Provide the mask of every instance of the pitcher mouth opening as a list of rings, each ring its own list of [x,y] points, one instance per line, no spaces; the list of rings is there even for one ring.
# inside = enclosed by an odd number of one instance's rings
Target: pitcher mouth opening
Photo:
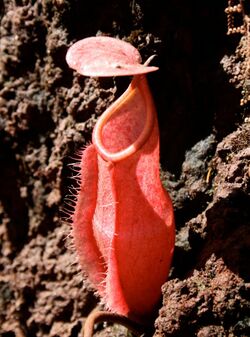
[[[125,92],[119,97],[117,101],[108,108],[99,119],[93,131],[93,142],[98,152],[104,160],[114,162],[120,161],[130,156],[136,152],[142,147],[149,137],[153,127],[154,121],[154,107],[145,76],[141,75],[133,76],[133,80]]]

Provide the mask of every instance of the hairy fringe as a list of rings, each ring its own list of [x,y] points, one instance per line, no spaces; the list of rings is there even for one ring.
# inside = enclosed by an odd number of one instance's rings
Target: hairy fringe
[[[80,282],[90,291],[92,291],[100,302],[100,296],[90,281],[87,274],[82,265],[85,259],[77,255],[73,236],[72,223],[79,192],[81,187],[81,165],[82,157],[84,150],[92,143],[90,142],[83,147],[75,152],[74,156],[68,157],[74,162],[67,164],[72,174],[69,178],[73,180],[73,184],[68,187],[67,192],[68,192],[63,201],[63,205],[60,211],[62,213],[61,220],[66,224],[67,228],[67,232],[64,237],[65,243],[65,247],[69,250],[72,255],[72,259],[70,265],[77,269],[76,278]],[[102,280],[101,284],[105,290],[105,288],[107,275],[107,271],[100,274]],[[104,294],[104,298],[101,300],[102,306],[106,306],[104,304],[106,300],[106,294]],[[100,256],[100,263],[106,267],[106,263],[102,261]],[[103,207],[108,207],[111,205],[103,205]]]

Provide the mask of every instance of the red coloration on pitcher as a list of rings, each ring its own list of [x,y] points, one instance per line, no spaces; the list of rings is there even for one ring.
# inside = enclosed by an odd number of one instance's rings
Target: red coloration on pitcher
[[[91,38],[96,50],[99,41],[106,42],[107,58],[112,46],[118,44],[119,50],[115,57],[119,58],[119,53],[123,51],[121,43],[125,45],[125,51],[131,50],[127,62],[123,52],[123,65],[130,62],[126,69],[135,67],[137,71],[130,85],[123,95],[107,109],[97,122],[93,134],[93,143],[84,150],[82,155],[80,177],[81,184],[73,217],[73,238],[82,268],[95,288],[103,299],[108,308],[113,311],[141,322],[149,320],[156,307],[161,296],[161,286],[167,280],[174,247],[174,219],[171,201],[167,193],[162,186],[159,176],[159,137],[156,113],[151,95],[144,73],[151,71],[145,66],[138,64],[138,52],[131,46],[124,42],[110,38],[97,37]],[[90,53],[95,53],[89,45]],[[112,74],[116,75],[116,68]],[[140,68],[141,73],[137,75]]]

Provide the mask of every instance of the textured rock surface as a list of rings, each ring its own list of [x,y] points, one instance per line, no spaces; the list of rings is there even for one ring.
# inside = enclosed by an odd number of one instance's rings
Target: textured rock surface
[[[73,251],[66,247],[69,225],[61,220],[65,215],[61,210],[66,201],[71,206],[69,186],[75,187],[72,172],[68,164],[77,161],[77,151],[90,141],[92,129],[98,116],[126,87],[126,80],[110,79],[101,80],[79,77],[66,66],[65,57],[68,47],[78,39],[102,33],[123,38],[138,47],[144,62],[151,54],[158,54],[152,64],[160,67],[160,71],[149,77],[159,116],[161,136],[161,162],[164,170],[163,179],[173,198],[177,222],[177,242],[170,279],[163,287],[163,304],[156,322],[155,336],[250,336],[249,252],[250,247],[249,184],[249,146],[250,142],[248,108],[239,106],[240,93],[230,85],[220,63],[225,54],[232,54],[238,41],[226,37],[226,22],[223,2],[197,3],[169,1],[166,8],[164,2],[111,0],[108,5],[103,1],[19,0],[4,0],[0,8],[1,25],[0,30],[0,335],[4,337],[74,337],[79,336],[85,318],[98,302],[78,272]],[[115,331],[108,327],[101,335],[113,335]],[[116,326],[117,336],[125,333]]]
[[[237,323],[243,320],[249,312],[249,297],[250,289],[245,285],[243,280],[230,271],[224,264],[222,259],[217,259],[213,254],[207,261],[203,269],[194,271],[193,275],[185,280],[181,281],[176,279],[170,281],[163,286],[163,292],[164,296],[163,303],[163,307],[160,311],[160,315],[156,322],[156,332],[154,336],[209,336],[214,335],[229,336],[227,335],[237,336]],[[245,331],[240,331],[247,336],[250,327],[246,327]]]

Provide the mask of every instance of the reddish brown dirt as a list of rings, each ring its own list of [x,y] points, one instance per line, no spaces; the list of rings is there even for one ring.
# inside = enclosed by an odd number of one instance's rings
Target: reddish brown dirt
[[[77,39],[101,33],[124,38],[139,48],[144,61],[155,52],[154,64],[160,67],[159,73],[148,76],[155,99],[160,121],[162,177],[173,199],[176,217],[177,239],[172,271],[169,280],[163,287],[163,303],[155,324],[155,337],[172,336],[243,336],[250,336],[250,274],[249,270],[250,240],[249,192],[250,126],[247,106],[240,108],[240,92],[230,85],[220,63],[225,54],[232,54],[240,38],[226,38],[226,21],[223,2],[203,2],[169,1],[167,7],[161,2],[139,0],[128,2],[120,0],[103,1],[53,0],[4,0],[0,5],[0,269],[0,337],[79,337],[85,318],[97,304],[97,300],[79,273],[73,251],[68,248],[67,237],[70,226],[63,221],[64,214],[61,210],[74,183],[73,174],[68,164],[77,160],[76,152],[91,140],[91,133],[97,117],[126,87],[128,81],[117,79],[98,80],[80,77],[68,68],[65,61],[66,49]],[[103,331],[99,325],[99,336],[124,336],[125,332],[116,326]]]
[[[249,193],[250,174],[249,170],[250,148],[250,120],[218,144],[215,154],[210,162],[211,174],[214,178],[210,188],[212,199],[204,211],[186,223],[185,227],[178,232],[177,248],[186,252],[181,254],[182,260],[178,260],[178,269],[182,269],[182,264],[189,262],[188,255],[192,257],[192,267],[189,266],[183,278],[182,271],[176,271],[180,276],[169,281],[163,287],[163,307],[156,322],[156,332],[154,336],[249,336],[250,332],[249,319],[250,307],[249,266],[250,246],[249,205],[250,200]],[[201,183],[197,180],[191,184],[196,185],[195,192],[202,189]],[[183,171],[190,164],[186,161],[183,166]],[[190,196],[192,199],[192,189],[190,189]],[[177,249],[176,256],[181,253]]]

